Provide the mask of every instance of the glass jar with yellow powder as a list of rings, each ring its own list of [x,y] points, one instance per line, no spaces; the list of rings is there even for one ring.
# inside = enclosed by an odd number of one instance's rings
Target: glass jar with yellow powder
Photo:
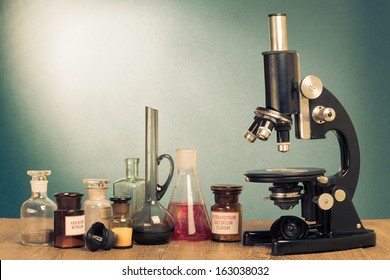
[[[129,202],[132,198],[128,196],[114,196],[109,199],[114,203],[112,204],[113,214],[109,220],[109,228],[115,233],[116,237],[116,242],[113,248],[132,248],[133,244],[133,235],[132,220],[129,214],[130,206]]]

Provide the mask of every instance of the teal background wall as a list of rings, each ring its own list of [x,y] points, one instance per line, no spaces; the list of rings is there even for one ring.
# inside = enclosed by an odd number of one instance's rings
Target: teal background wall
[[[354,123],[361,146],[361,172],[354,203],[361,218],[390,218],[389,156],[388,152],[390,95],[389,91],[390,1],[335,1],[285,1],[269,0],[221,1],[170,0],[164,1],[38,1],[0,0],[0,217],[18,217],[20,206],[30,195],[29,176],[25,173],[30,169],[51,169],[53,174],[49,177],[49,196],[62,191],[83,191],[82,178],[107,178],[113,181],[124,176],[124,157],[141,157],[141,176],[144,176],[144,106],[151,106],[159,111],[159,152],[175,155],[175,148],[192,147],[198,150],[198,174],[208,209],[214,201],[210,186],[217,183],[235,183],[245,186],[240,200],[244,207],[244,219],[274,219],[287,214],[300,215],[299,206],[287,213],[262,200],[269,193],[267,184],[245,184],[243,173],[247,170],[272,167],[299,166],[325,167],[330,175],[338,169],[340,156],[336,139],[333,135],[322,141],[292,141],[291,151],[286,154],[277,153],[275,135],[267,142],[246,143],[243,137],[253,118],[253,109],[265,105],[262,51],[269,50],[268,13],[287,12],[289,48],[300,52],[302,77],[311,74],[319,76],[326,87],[334,93],[347,109]],[[161,183],[165,179],[168,167],[164,162],[160,168]],[[167,207],[171,192],[170,188],[161,203]]]

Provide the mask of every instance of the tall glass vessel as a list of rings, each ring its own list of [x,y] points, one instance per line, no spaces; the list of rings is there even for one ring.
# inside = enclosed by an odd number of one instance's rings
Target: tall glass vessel
[[[143,206],[133,215],[133,228],[134,232],[133,237],[135,242],[139,244],[149,245],[166,244],[171,240],[175,225],[174,220],[170,213],[158,202],[162,198],[168,187],[173,175],[173,170],[174,166],[172,158],[168,155],[164,154],[158,157],[157,155],[158,139],[157,140],[158,132],[158,111],[152,108],[146,107],[146,134],[145,147],[146,153],[145,172],[146,176],[145,193],[145,198]],[[171,166],[169,175],[166,181],[162,186],[157,183],[158,173],[158,166],[163,157],[169,160]]]
[[[145,196],[145,180],[140,178],[139,177],[139,158],[125,158],[126,172],[126,177],[118,180],[113,183],[113,196],[130,196],[132,201],[130,207],[130,217],[138,210],[142,207],[144,202]]]
[[[172,240],[189,241],[196,241],[207,240],[211,238],[211,230],[209,217],[206,209],[202,192],[196,171],[196,161],[197,151],[193,149],[176,149],[176,156],[178,168],[178,174],[175,186],[173,190],[168,208],[168,210],[174,218],[175,222],[175,229]]]
[[[84,179],[83,182],[88,193],[88,198],[84,201],[83,206],[85,213],[85,227],[86,231],[96,222],[100,222],[104,224],[105,227],[108,227],[108,221],[111,215],[111,205],[110,201],[106,197],[106,191],[108,188],[107,184],[111,181],[107,179]]]
[[[32,193],[30,198],[22,204],[20,212],[21,222],[21,243],[24,245],[40,246],[47,245],[53,245],[54,241],[54,211],[58,208],[52,200],[47,197],[47,188],[48,182],[45,178],[51,174],[51,170],[29,170],[27,173],[31,178],[30,184]]]

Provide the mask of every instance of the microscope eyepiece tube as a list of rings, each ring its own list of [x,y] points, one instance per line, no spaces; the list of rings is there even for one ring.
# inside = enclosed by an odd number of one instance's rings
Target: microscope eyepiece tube
[[[270,45],[271,51],[284,51],[288,50],[287,31],[286,14],[278,13],[276,14],[272,14],[268,15],[269,19],[270,42]]]

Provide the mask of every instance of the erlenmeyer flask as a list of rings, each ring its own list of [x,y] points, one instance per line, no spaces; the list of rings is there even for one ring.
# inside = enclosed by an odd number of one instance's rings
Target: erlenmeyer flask
[[[168,209],[174,218],[175,222],[175,230],[172,240],[193,241],[197,241],[206,240],[211,238],[211,230],[209,217],[206,209],[200,184],[196,172],[196,159],[197,151],[193,149],[176,149],[176,155],[178,167],[178,174],[175,186],[173,190]]]
[[[145,172],[145,200],[143,205],[133,216],[133,239],[137,244],[150,245],[166,244],[171,240],[175,226],[173,217],[159,202],[165,193],[168,187],[173,175],[174,166],[172,158],[168,155],[164,154],[158,157],[157,155],[158,139],[158,111],[152,108],[146,107],[146,132],[145,147],[146,151]],[[164,158],[168,159],[170,163],[170,170],[169,175],[165,183],[162,185],[157,184],[158,172],[158,166],[160,162]]]

